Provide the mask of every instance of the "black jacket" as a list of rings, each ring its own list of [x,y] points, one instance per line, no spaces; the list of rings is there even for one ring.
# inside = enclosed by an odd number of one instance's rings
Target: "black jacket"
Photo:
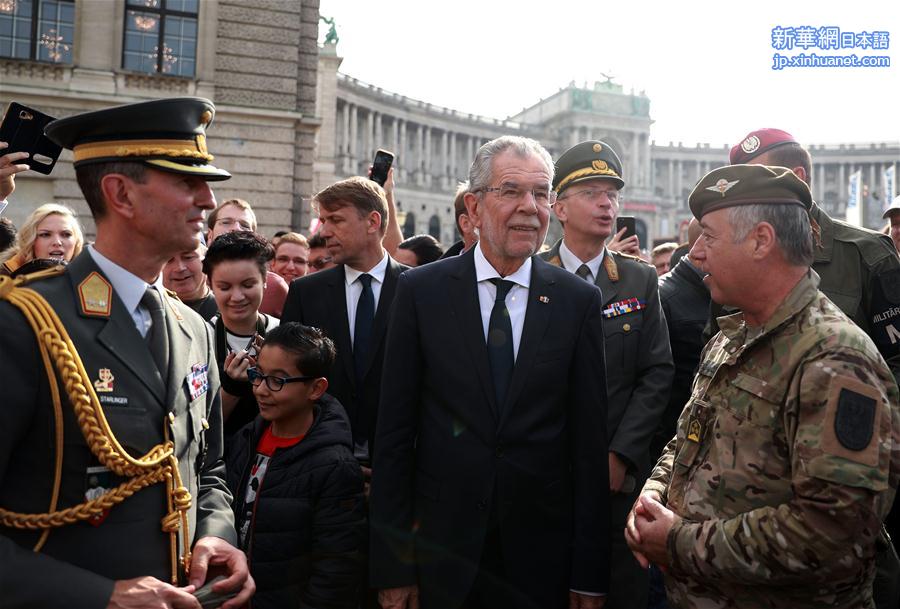
[[[328,392],[337,399],[347,412],[354,440],[359,444],[367,441],[370,455],[374,453],[375,427],[381,388],[385,336],[398,276],[409,268],[389,258],[372,329],[371,344],[363,382],[359,385],[355,379],[354,362],[346,302],[345,268],[343,264],[292,281],[281,319],[282,323],[297,322],[322,329],[336,345],[337,356],[328,377],[329,385]]]
[[[675,372],[668,404],[651,446],[651,457],[655,460],[660,456],[664,447],[675,434],[677,420],[688,400],[704,343],[703,332],[710,310],[710,293],[697,272],[690,265],[687,259],[683,257],[672,270],[659,278],[659,294],[668,327]]]
[[[350,429],[343,409],[337,400],[326,394],[316,405],[314,423],[302,441],[288,448],[276,450],[270,461],[256,498],[254,517],[243,545],[258,589],[250,604],[253,609],[312,608],[355,608],[362,575],[359,557],[365,538],[363,480],[359,466],[352,454]],[[238,531],[245,517],[246,485],[258,442],[269,423],[258,417],[235,435],[227,466],[229,487],[236,497],[233,506]]]

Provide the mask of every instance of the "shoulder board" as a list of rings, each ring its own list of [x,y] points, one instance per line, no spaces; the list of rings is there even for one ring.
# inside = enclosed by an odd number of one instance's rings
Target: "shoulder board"
[[[832,218],[833,226],[833,239],[840,242],[853,244],[857,247],[863,259],[869,264],[874,264],[889,256],[895,255],[895,251],[890,236],[864,228],[855,226]]]
[[[61,264],[51,268],[43,269],[38,271],[17,276],[13,281],[16,285],[21,286],[37,281],[61,275],[66,271],[66,265]]]
[[[607,251],[617,256],[626,259],[636,261],[648,266],[653,266],[653,265],[639,257],[612,250]]]

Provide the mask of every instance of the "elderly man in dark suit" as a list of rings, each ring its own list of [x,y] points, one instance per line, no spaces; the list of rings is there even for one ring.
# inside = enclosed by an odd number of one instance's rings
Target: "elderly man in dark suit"
[[[612,148],[604,141],[585,141],[569,149],[557,161],[554,182],[557,198],[554,210],[563,227],[564,237],[541,257],[600,288],[602,292],[606,359],[606,374],[609,393],[608,430],[611,504],[612,582],[607,608],[630,609],[647,605],[648,575],[633,557],[625,541],[624,530],[626,517],[652,466],[649,457],[651,440],[665,410],[674,370],[667,329],[658,294],[658,278],[654,267],[638,259],[606,248],[605,241],[613,233],[619,208],[619,191],[624,185],[621,162]]]
[[[150,101],[77,115],[49,124],[47,136],[72,151],[76,176],[97,224],[97,240],[65,268],[26,277],[28,291],[0,282],[0,338],[0,496],[0,580],[4,607],[112,607],[200,607],[193,593],[213,570],[230,577],[214,586],[215,591],[239,593],[225,608],[246,604],[254,589],[244,554],[233,546],[236,536],[222,460],[222,426],[211,330],[204,320],[162,287],[162,268],[169,258],[198,246],[206,212],[216,206],[208,181],[226,179],[230,174],[211,165],[204,134],[216,111],[210,102],[196,97]],[[61,339],[46,358],[44,332],[58,330]],[[67,334],[69,358],[55,358]]]
[[[480,244],[461,255],[409,271],[400,277],[388,334],[372,491],[371,580],[385,608],[440,608],[527,608],[601,607],[608,587],[608,547],[606,405],[600,291],[534,256],[546,233],[552,201],[553,161],[537,141],[503,136],[480,147],[471,169],[467,209],[481,235]]]

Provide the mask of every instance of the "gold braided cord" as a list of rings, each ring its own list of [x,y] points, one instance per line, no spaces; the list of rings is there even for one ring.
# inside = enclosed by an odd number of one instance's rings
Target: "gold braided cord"
[[[155,446],[144,456],[135,458],[128,454],[117,440],[105,416],[86,370],[62,322],[44,298],[33,289],[22,287],[25,282],[59,271],[49,271],[12,280],[8,277],[0,277],[0,300],[7,300],[22,312],[36,336],[50,385],[56,428],[56,458],[53,491],[48,512],[33,514],[15,513],[0,507],[0,525],[17,529],[44,530],[34,550],[39,552],[51,529],[91,518],[120,503],[141,489],[159,482],[166,482],[168,512],[161,522],[162,530],[170,535],[172,562],[172,583],[178,584],[178,565],[188,572],[191,556],[188,535],[188,514],[193,499],[182,482],[173,443],[169,438],[168,429],[164,422],[165,441]],[[56,510],[61,482],[62,460],[62,402],[56,386],[57,372],[73,407],[82,433],[92,454],[96,456],[100,463],[118,475],[130,479],[92,500],[61,510]],[[182,530],[183,548],[180,562],[177,556],[177,533]]]
[[[611,176],[617,178],[619,178],[618,174],[613,170],[607,167],[606,169],[598,169],[592,166],[592,167],[583,168],[575,171],[569,174],[559,182],[555,190],[558,193],[573,181],[584,177],[593,175],[602,176]]]

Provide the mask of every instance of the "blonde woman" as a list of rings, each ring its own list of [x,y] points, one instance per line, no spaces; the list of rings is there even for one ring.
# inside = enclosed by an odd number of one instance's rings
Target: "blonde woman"
[[[22,273],[23,266],[32,262],[49,259],[61,260],[68,262],[80,253],[84,244],[83,236],[79,223],[73,211],[66,206],[53,203],[49,203],[40,206],[31,213],[19,231],[14,245],[0,254],[0,274],[15,275]]]

